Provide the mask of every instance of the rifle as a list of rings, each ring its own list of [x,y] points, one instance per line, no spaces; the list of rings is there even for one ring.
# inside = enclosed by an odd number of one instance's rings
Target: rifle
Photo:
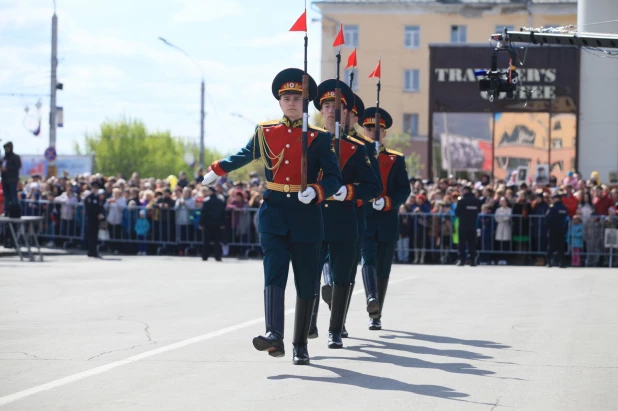
[[[341,123],[341,90],[339,85],[340,77],[340,63],[341,59],[340,48],[337,54],[337,70],[336,77],[335,100],[335,152],[337,160],[340,165],[340,145],[341,129],[340,131]]]
[[[309,79],[307,71],[307,54],[308,38],[305,32],[304,43],[304,73],[302,79],[303,117],[301,145],[302,150],[301,163],[301,191],[305,191],[307,188],[307,160],[308,138],[308,105]]]

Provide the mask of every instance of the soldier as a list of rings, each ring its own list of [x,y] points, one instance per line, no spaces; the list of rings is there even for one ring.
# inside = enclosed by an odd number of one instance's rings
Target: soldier
[[[264,163],[267,185],[259,215],[260,240],[264,255],[265,303],[266,334],[253,338],[253,346],[260,351],[267,351],[273,357],[284,356],[284,296],[290,261],[293,266],[297,297],[296,302],[294,334],[293,338],[294,364],[302,365],[309,364],[310,360],[307,348],[307,340],[318,274],[318,262],[323,234],[323,222],[320,203],[337,192],[341,186],[341,176],[335,155],[331,148],[331,136],[326,130],[312,127],[307,130],[308,147],[307,154],[307,189],[301,192],[301,163],[302,149],[301,140],[303,121],[302,70],[291,68],[278,73],[272,84],[272,91],[284,114],[282,119],[265,122],[258,125],[252,138],[245,147],[236,154],[213,163],[202,184],[210,187],[216,179],[257,159]],[[309,99],[315,99],[317,88],[315,81],[309,76]],[[321,169],[322,179],[317,181]]]
[[[336,194],[322,204],[325,240],[323,243],[320,264],[320,270],[328,257],[330,272],[334,284],[332,288],[332,300],[330,292],[326,297],[331,308],[328,344],[329,348],[343,348],[341,336],[345,314],[352,291],[350,275],[357,262],[355,258],[355,245],[359,236],[355,212],[357,200],[367,201],[379,195],[379,181],[373,170],[363,142],[342,132],[339,141],[333,139],[333,144],[339,144],[339,165],[342,175],[342,185]],[[335,90],[338,80],[330,79],[320,84],[314,104],[324,117],[327,130],[334,134],[335,130]],[[341,117],[346,118],[350,109],[354,107],[354,94],[344,82],[338,82],[341,93]],[[320,304],[317,299],[315,305]]]
[[[356,131],[354,126],[363,115],[365,108],[363,101],[357,94],[354,94],[354,105],[348,114],[348,119],[349,129],[346,134],[365,143],[364,145],[373,170],[378,182],[378,191],[382,192],[382,185],[380,175],[379,165],[377,160],[378,156],[375,145],[373,140]],[[361,199],[356,199],[356,206],[355,210],[358,232],[358,238],[355,243],[354,254],[355,252],[354,263],[351,268],[350,275],[351,290],[347,305],[341,334],[342,338],[348,338],[348,333],[345,326],[345,322],[351,301],[351,296],[354,288],[358,265],[361,258],[361,250],[366,227],[366,218],[365,205],[369,201]],[[322,287],[322,298],[330,307],[332,296],[332,279],[327,258],[323,269],[324,275],[324,284]],[[319,304],[315,304],[312,319],[309,338],[317,338],[318,334],[317,325],[317,316]]]
[[[481,200],[477,199],[474,195],[470,186],[467,185],[463,187],[463,195],[457,204],[455,214],[459,221],[458,233],[459,241],[459,257],[458,266],[464,266],[466,261],[466,245],[469,252],[471,266],[476,266],[476,249],[477,233],[476,229],[477,217],[481,210],[482,204]]]
[[[564,252],[566,229],[568,214],[568,210],[562,202],[560,193],[556,192],[551,196],[552,204],[546,214],[546,220],[548,236],[547,266],[552,268],[552,260],[554,252],[557,252],[560,268],[566,268],[564,260]]]
[[[367,302],[367,309],[370,319],[369,330],[381,330],[381,319],[396,243],[399,237],[399,219],[398,212],[399,208],[407,199],[411,191],[406,168],[405,158],[403,154],[386,148],[382,143],[386,134],[386,130],[392,126],[392,119],[389,113],[380,108],[380,122],[378,131],[380,138],[378,161],[380,169],[380,175],[382,183],[382,191],[379,196],[366,206],[366,229],[361,252],[362,256],[362,272]],[[376,135],[375,124],[376,107],[370,107],[365,110],[359,123],[364,127],[364,134],[372,138]]]
[[[101,258],[97,250],[99,225],[100,221],[104,219],[104,212],[103,201],[99,193],[102,190],[100,182],[95,181],[91,183],[91,193],[84,199],[87,224],[87,231],[88,257]]]

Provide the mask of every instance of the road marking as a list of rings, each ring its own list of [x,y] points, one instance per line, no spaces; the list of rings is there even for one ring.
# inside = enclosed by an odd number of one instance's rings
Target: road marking
[[[0,398],[0,407],[38,393],[60,387],[125,365],[130,364],[155,355],[181,348],[217,337],[264,322],[264,317],[261,317],[199,336],[185,340],[129,357],[123,360],[116,361],[96,368],[66,377],[41,385],[6,396]],[[416,278],[415,276],[401,279],[389,281],[389,285],[395,284]],[[364,293],[364,287],[352,293],[354,294]],[[285,311],[286,315],[293,313],[295,309],[289,309]]]

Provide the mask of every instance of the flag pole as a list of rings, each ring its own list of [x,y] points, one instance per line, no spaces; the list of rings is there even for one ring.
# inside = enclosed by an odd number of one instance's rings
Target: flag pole
[[[380,138],[380,110],[379,112],[380,104],[379,106],[380,101],[381,79],[381,56],[380,54],[378,66],[380,70],[380,75],[378,76],[377,89],[376,113],[375,116],[375,138],[376,150],[379,154]]]
[[[307,188],[307,161],[308,139],[308,106],[309,102],[308,100],[309,84],[307,56],[308,44],[308,39],[306,23],[305,24],[304,49],[304,73],[302,79],[302,102],[303,106],[301,148],[302,149],[301,162],[301,191],[305,191]],[[305,2],[305,14],[306,12],[306,0]]]
[[[353,90],[354,72],[355,67],[356,63],[356,47],[353,52],[354,58],[353,64],[352,66],[352,70],[350,74],[350,78],[349,85],[350,89]],[[350,129],[350,123],[349,114],[348,116],[345,120],[344,133],[348,133]],[[349,67],[349,63],[348,61],[348,65]]]

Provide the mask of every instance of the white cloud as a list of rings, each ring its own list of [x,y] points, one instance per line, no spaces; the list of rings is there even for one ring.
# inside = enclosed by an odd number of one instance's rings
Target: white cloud
[[[173,18],[174,23],[191,22],[203,22],[215,20],[229,16],[241,15],[243,11],[242,7],[234,0],[176,0],[176,2],[182,4],[182,8]]]
[[[28,26],[35,27],[42,24],[49,24],[51,27],[51,20],[54,12],[51,0],[43,3],[39,0],[17,0],[13,1],[5,1],[0,4],[1,11],[0,16],[0,30],[8,27],[23,28]],[[69,14],[59,9],[57,14],[59,25],[67,25],[71,27],[75,27],[75,23]]]

